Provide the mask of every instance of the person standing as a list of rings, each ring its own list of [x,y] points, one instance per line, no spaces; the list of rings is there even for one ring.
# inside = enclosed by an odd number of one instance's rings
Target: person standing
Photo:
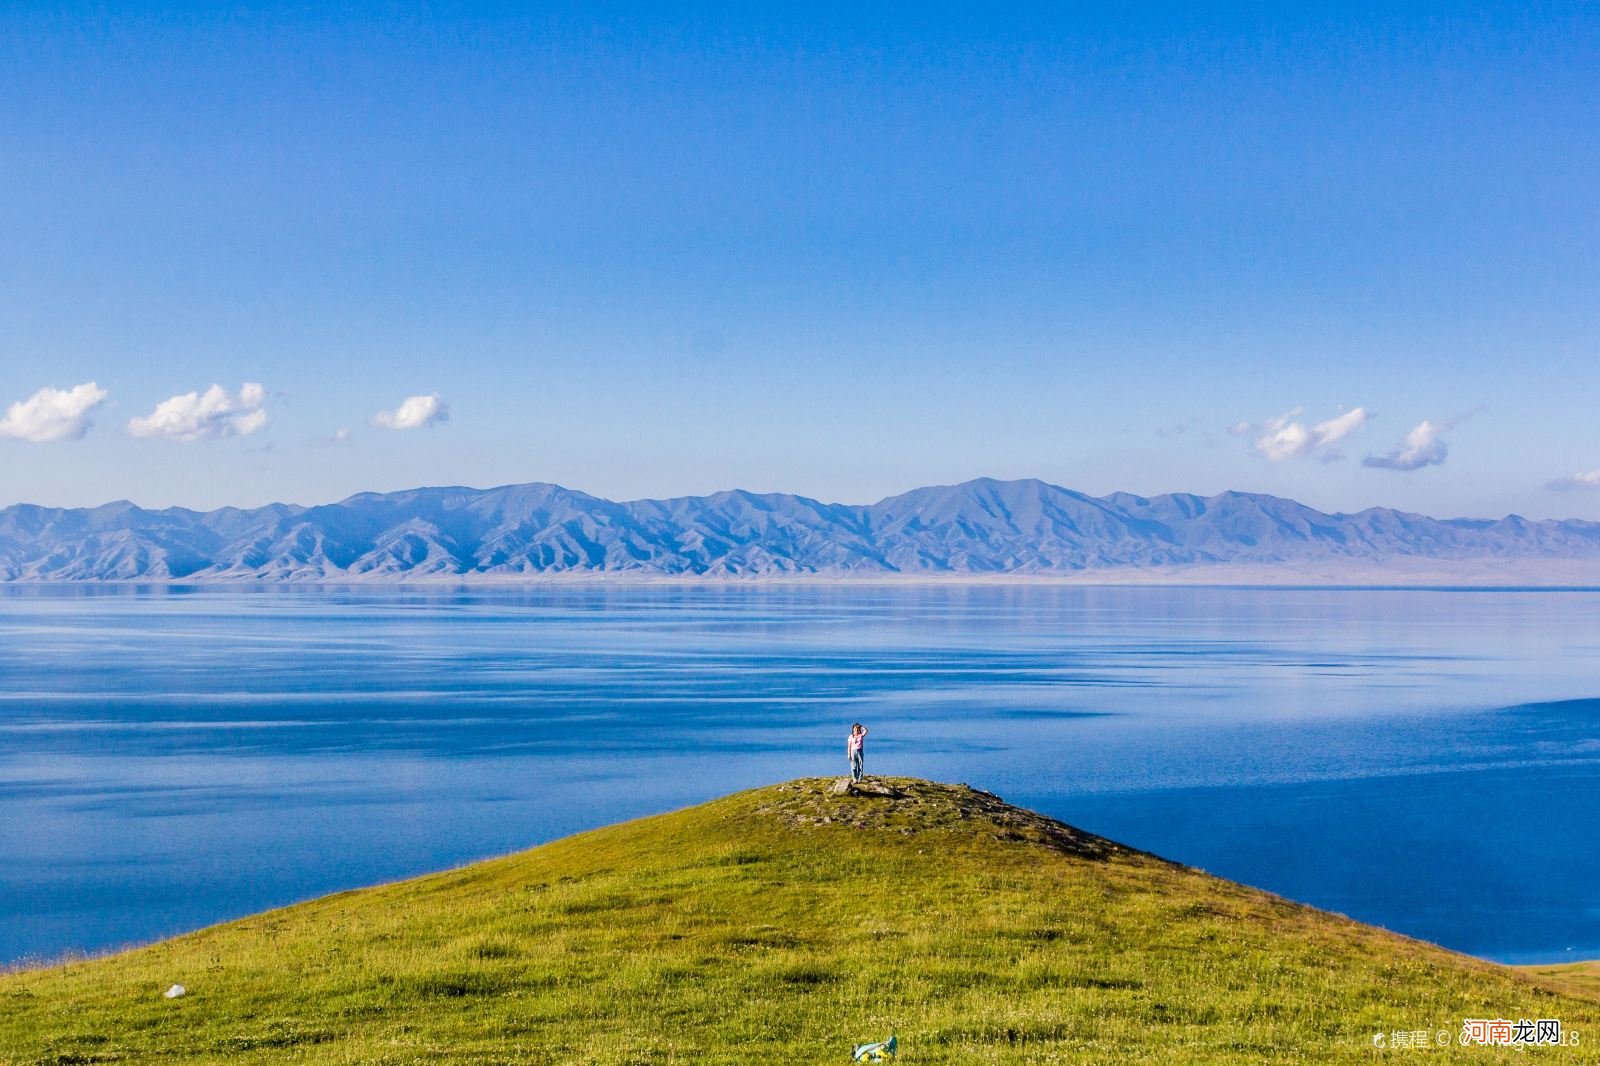
[[[864,742],[868,731],[865,726],[858,722],[853,724],[847,742],[847,753],[851,770],[852,782],[861,782],[864,772]]]

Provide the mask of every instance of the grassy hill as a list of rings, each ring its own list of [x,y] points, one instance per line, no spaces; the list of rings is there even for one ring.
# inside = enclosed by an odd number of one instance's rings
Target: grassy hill
[[[1577,995],[1600,1000],[1600,961],[1587,961],[1566,964],[1525,966],[1518,968],[1539,980],[1541,984]]]
[[[618,825],[446,873],[333,896],[219,926],[120,955],[0,977],[0,1063],[816,1063],[848,1061],[850,1044],[898,1034],[904,1063],[1364,1062],[1425,1053],[1374,1049],[1375,1032],[1459,1030],[1463,1017],[1555,1018],[1600,1044],[1600,1004],[1581,987],[1472,960],[1129,850],[962,786],[880,778],[880,795],[832,795],[829,780],[803,780],[742,793],[691,809]],[[1585,1049],[1428,1051],[1433,1061],[1594,1061]],[[190,994],[168,1001],[161,992],[177,982]]]

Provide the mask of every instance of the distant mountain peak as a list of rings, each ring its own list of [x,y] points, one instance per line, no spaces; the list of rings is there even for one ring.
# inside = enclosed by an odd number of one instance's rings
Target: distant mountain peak
[[[52,509],[20,504],[0,511],[0,581],[80,581],[247,582],[439,579],[464,581],[616,576],[764,577],[825,576],[1084,577],[1206,574],[1220,581],[1312,573],[1332,582],[1351,572],[1404,575],[1425,570],[1434,580],[1512,578],[1531,567],[1600,581],[1600,522],[1503,519],[1440,519],[1384,508],[1330,515],[1281,497],[1232,490],[1205,497],[1175,492],[1146,498],[1123,492],[1097,498],[1037,479],[984,479],[920,488],[866,505],[833,504],[791,494],[729,489],[709,495],[616,502],[544,481],[485,488],[442,486],[355,495],[327,505],[147,511],[126,500],[86,509]]]

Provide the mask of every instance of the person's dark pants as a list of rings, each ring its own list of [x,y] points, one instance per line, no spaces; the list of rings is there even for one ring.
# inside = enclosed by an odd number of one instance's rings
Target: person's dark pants
[[[855,783],[861,781],[864,773],[864,753],[858,750],[849,754],[849,758],[852,779]]]

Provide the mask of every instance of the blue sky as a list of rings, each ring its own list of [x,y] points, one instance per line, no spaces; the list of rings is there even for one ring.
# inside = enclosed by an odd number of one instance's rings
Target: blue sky
[[[1591,4],[1147,6],[1138,14],[1054,5],[454,7],[161,7],[9,4],[0,22],[0,501],[80,505],[127,497],[150,506],[322,502],[367,489],[548,480],[623,499],[751,487],[861,503],[915,486],[980,476],[1038,476],[1088,492],[1266,490],[1339,511],[1384,504],[1439,514],[1599,515],[1600,444],[1600,14]]]

